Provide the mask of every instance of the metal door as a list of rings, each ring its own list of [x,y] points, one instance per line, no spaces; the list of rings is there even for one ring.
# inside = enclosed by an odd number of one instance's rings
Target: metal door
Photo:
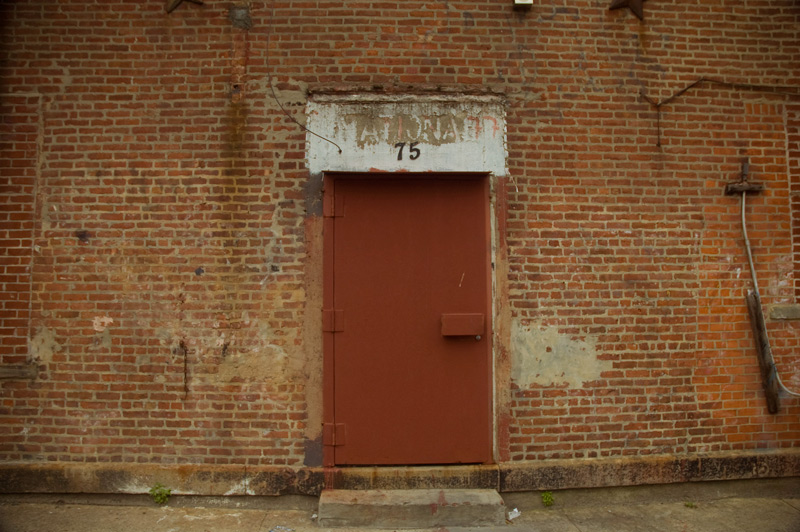
[[[326,283],[324,316],[326,356],[325,461],[327,465],[483,463],[491,460],[491,383],[490,257],[488,179],[476,177],[426,178],[339,177],[326,181],[325,208]]]

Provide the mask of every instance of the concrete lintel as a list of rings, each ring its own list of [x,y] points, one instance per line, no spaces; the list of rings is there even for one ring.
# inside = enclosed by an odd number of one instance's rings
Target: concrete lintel
[[[414,92],[392,93],[364,92],[335,92],[315,91],[309,96],[312,102],[345,105],[383,104],[406,103],[465,103],[496,104],[504,107],[508,104],[504,95],[488,93],[471,93],[463,91],[443,92]]]
[[[507,176],[505,108],[504,99],[494,96],[479,95],[405,94],[366,94],[315,95],[307,102],[307,161],[310,174],[316,176],[328,171],[359,172],[446,172],[477,171]]]

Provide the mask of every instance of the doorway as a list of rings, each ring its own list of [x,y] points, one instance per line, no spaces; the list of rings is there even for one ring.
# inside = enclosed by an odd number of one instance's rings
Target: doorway
[[[325,465],[388,465],[482,463],[492,461],[491,415],[491,268],[489,176],[468,174],[334,174],[325,176],[324,213],[324,428],[323,437]]]

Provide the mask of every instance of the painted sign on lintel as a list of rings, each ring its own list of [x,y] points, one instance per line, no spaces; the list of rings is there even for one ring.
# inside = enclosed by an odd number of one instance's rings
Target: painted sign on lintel
[[[440,172],[488,172],[498,176],[506,176],[505,113],[502,99],[494,96],[424,95],[385,96],[369,95],[315,95],[307,104],[307,128],[318,135],[307,134],[308,166],[313,176],[325,171]],[[324,139],[330,139],[341,147],[341,154],[335,145]]]

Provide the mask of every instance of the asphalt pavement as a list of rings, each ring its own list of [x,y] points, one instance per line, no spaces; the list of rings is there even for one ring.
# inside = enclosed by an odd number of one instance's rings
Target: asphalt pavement
[[[510,517],[506,527],[465,529],[451,529],[450,532],[493,532],[497,530],[518,532],[800,532],[800,478],[792,478],[582,490],[502,494]],[[156,505],[147,495],[110,496],[67,495],[0,495],[0,532],[318,532],[323,529],[316,524],[316,498],[295,496],[273,498],[259,497],[233,497],[219,498],[172,496],[165,505]],[[348,529],[329,529],[344,532]]]

